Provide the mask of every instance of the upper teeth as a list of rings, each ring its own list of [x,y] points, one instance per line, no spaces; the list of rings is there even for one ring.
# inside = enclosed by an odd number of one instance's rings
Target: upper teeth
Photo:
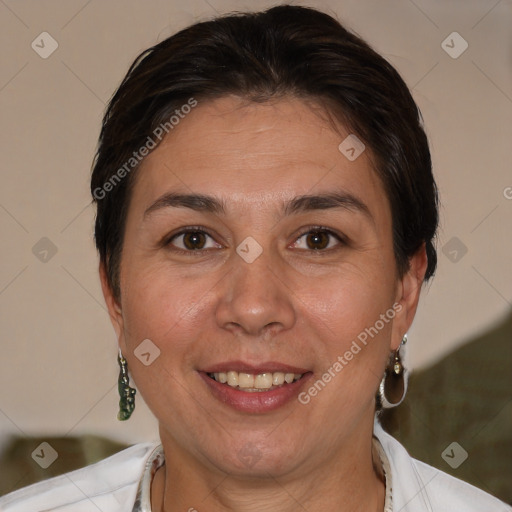
[[[217,381],[221,383],[227,383],[229,386],[242,388],[245,390],[266,390],[270,389],[274,386],[279,386],[285,383],[291,383],[301,378],[302,374],[287,373],[279,372],[254,374],[232,371],[220,372],[209,374],[212,377]]]

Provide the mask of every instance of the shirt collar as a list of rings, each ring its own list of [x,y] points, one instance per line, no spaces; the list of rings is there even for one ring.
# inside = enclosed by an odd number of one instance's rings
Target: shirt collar
[[[165,461],[162,445],[159,445],[154,448],[146,462],[143,473],[138,485],[135,502],[133,507],[132,512],[152,512],[151,507],[151,502],[150,498],[151,494],[151,483],[156,472],[160,467],[164,465]]]

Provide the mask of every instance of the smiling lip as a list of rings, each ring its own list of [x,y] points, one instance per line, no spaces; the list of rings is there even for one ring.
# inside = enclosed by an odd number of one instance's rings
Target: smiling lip
[[[203,380],[214,397],[223,403],[241,412],[260,414],[278,409],[297,397],[301,390],[314,374],[306,369],[275,362],[269,362],[256,365],[252,365],[239,361],[231,361],[210,366],[198,373]],[[278,387],[266,391],[250,392],[221,383],[211,378],[208,373],[235,371],[255,374],[275,372],[302,374],[300,379],[291,383],[286,383]]]

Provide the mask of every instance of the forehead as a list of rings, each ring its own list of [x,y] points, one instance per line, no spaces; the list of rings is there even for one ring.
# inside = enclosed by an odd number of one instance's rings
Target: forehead
[[[236,97],[225,97],[201,103],[182,119],[140,166],[133,191],[132,204],[135,209],[145,208],[160,195],[170,189],[183,193],[214,194],[230,207],[246,209],[252,205],[260,208],[263,202],[270,207],[272,202],[286,200],[298,195],[341,189],[359,197],[363,197],[376,217],[387,213],[387,202],[381,182],[373,168],[370,151],[366,149],[355,159],[349,160],[339,147],[352,134],[341,124],[333,125],[325,110],[317,104],[296,98],[287,98],[265,103],[248,102]]]

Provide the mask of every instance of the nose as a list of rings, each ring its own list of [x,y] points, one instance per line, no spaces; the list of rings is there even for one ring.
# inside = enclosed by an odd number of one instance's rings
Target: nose
[[[292,294],[286,283],[285,273],[272,258],[266,255],[265,251],[254,262],[248,263],[237,255],[233,255],[234,262],[231,270],[222,282],[219,299],[216,310],[216,318],[218,326],[235,334],[243,334],[258,337],[263,337],[270,334],[274,335],[281,331],[289,329],[294,325],[296,318]]]

